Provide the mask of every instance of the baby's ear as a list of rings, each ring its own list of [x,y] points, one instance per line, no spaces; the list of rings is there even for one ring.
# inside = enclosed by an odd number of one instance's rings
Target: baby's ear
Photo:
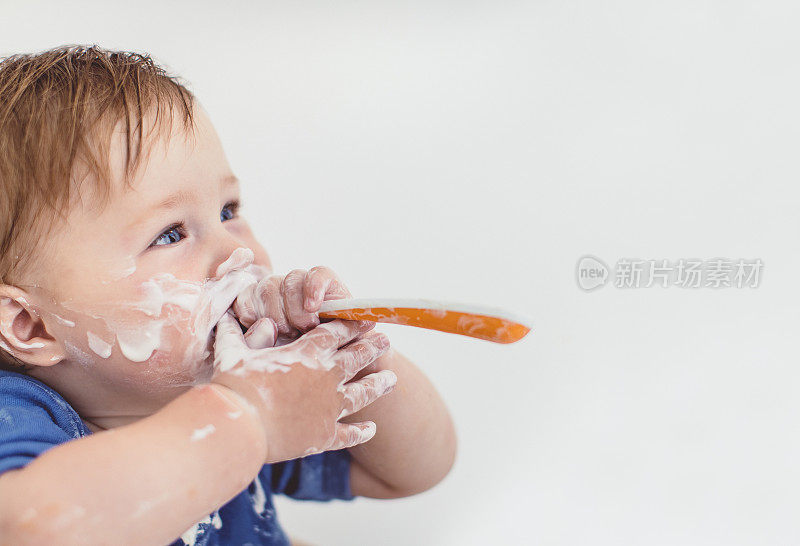
[[[30,365],[43,366],[50,366],[66,358],[63,345],[48,332],[35,307],[30,301],[31,297],[25,292],[16,287],[0,284],[0,347],[20,361]]]

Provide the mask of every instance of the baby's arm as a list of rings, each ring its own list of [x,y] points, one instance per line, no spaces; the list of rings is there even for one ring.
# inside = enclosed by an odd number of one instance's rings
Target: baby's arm
[[[242,491],[255,477],[264,463],[265,441],[257,416],[241,409],[241,400],[225,386],[203,385],[185,392],[156,413],[133,424],[97,433],[53,447],[22,468],[0,474],[0,545],[52,544],[166,544]]]
[[[362,375],[388,369],[394,371],[398,378],[396,387],[392,392],[359,411],[340,420],[344,423],[367,420],[374,421],[378,430],[371,441],[348,449],[352,457],[350,482],[352,495],[379,498],[392,498],[410,496],[429,489],[441,481],[449,472],[455,459],[457,441],[454,424],[444,402],[426,376],[410,361],[396,350],[391,349],[352,379],[357,381]]]

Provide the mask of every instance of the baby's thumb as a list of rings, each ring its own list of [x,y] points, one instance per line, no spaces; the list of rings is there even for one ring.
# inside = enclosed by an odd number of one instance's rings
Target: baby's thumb
[[[228,310],[221,317],[216,326],[216,331],[214,343],[214,368],[219,371],[223,372],[232,368],[243,359],[243,349],[246,347],[241,328],[238,322]]]

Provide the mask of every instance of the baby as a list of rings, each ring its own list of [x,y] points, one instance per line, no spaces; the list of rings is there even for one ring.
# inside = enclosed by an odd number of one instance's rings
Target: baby
[[[269,258],[243,217],[239,186],[208,116],[186,87],[144,55],[67,45],[37,54],[6,57],[0,67],[0,544],[224,544],[291,544],[275,517],[272,493],[308,500],[403,497],[425,491],[442,480],[454,463],[456,436],[447,408],[427,378],[368,323],[337,320],[321,323],[317,313],[323,300],[350,297],[348,290],[331,270],[322,266],[273,276]]]

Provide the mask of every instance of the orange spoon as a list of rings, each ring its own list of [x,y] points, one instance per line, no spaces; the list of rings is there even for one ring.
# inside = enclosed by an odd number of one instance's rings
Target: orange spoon
[[[417,299],[350,298],[346,299],[323,301],[318,316],[322,318],[357,320],[407,325],[463,335],[500,343],[511,343],[521,340],[530,330],[527,321],[500,309],[481,306]]]

